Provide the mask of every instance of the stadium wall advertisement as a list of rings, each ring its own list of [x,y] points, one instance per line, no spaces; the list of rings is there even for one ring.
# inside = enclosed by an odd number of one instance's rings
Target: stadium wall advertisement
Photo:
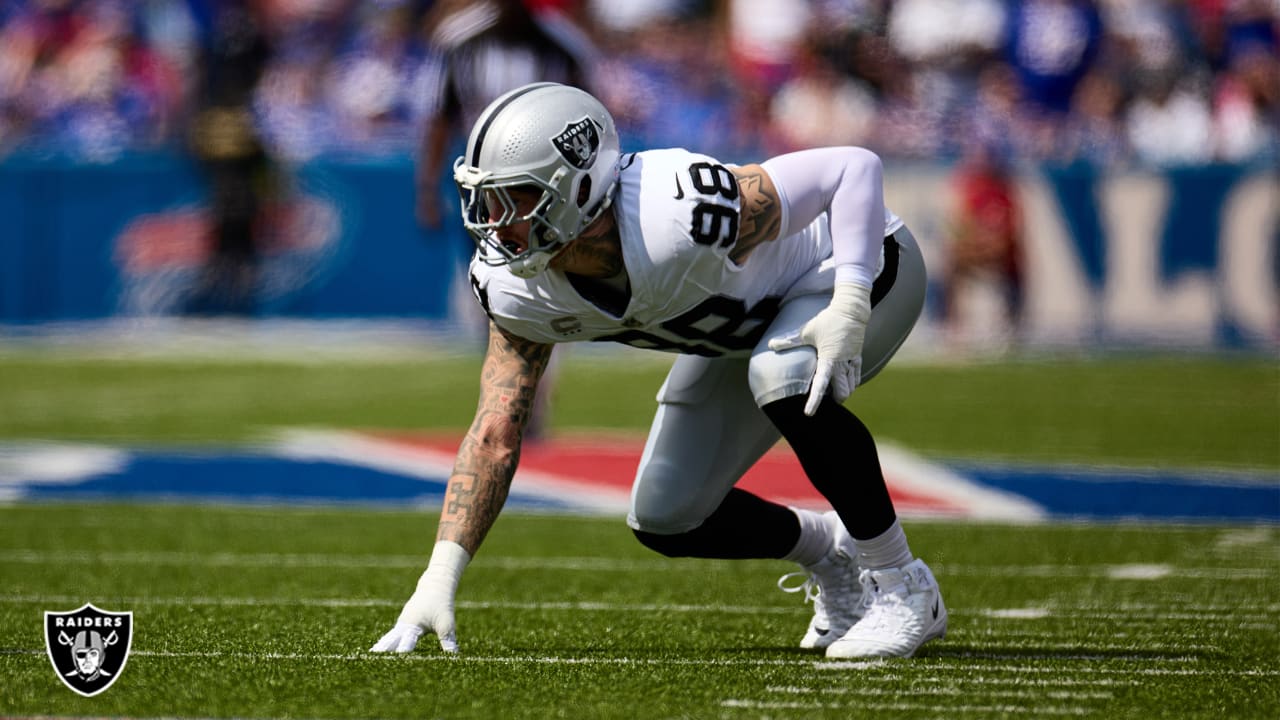
[[[1019,168],[1016,191],[1025,222],[1026,299],[1023,338],[1031,345],[1156,344],[1176,347],[1274,349],[1280,341],[1280,178],[1274,170],[1212,166],[1115,175],[1084,167]],[[0,323],[13,325],[219,311],[194,304],[193,295],[212,249],[206,187],[198,168],[185,159],[156,154],[91,165],[45,158],[10,157],[0,165]],[[316,160],[290,170],[289,192],[275,204],[261,235],[253,314],[266,317],[450,319],[460,293],[450,291],[469,244],[458,227],[428,233],[414,222],[413,169],[408,160]],[[945,258],[947,166],[894,163],[887,160],[886,202],[912,226],[936,278]]]

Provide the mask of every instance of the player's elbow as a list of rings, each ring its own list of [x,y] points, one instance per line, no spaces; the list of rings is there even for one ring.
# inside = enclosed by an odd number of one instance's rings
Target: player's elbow
[[[847,146],[839,149],[841,153],[842,165],[846,177],[861,181],[872,181],[879,182],[883,176],[883,163],[879,155],[872,151],[862,147]]]

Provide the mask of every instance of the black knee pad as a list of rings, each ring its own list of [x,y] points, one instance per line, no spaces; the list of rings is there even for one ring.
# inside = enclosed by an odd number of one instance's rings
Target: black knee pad
[[[782,558],[795,544],[800,534],[800,524],[794,513],[786,507],[761,498],[738,488],[733,488],[718,508],[698,526],[686,532],[674,534],[657,534],[633,529],[633,533],[642,544],[667,557],[691,557],[725,559]]]
[[[667,557],[687,557],[691,556],[688,533],[683,533],[672,535],[661,535],[633,529],[632,532],[641,544]]]

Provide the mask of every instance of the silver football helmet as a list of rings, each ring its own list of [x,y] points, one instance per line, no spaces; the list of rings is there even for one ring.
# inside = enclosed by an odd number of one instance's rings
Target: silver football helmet
[[[478,257],[488,265],[506,265],[517,277],[532,278],[544,270],[554,256],[610,207],[616,185],[620,145],[614,121],[603,105],[586,91],[560,84],[546,82],[527,85],[504,94],[484,109],[470,135],[465,154],[454,162],[454,178],[461,196],[463,222],[479,248]],[[528,245],[523,249],[499,239],[497,229],[529,221]],[[531,204],[522,191],[530,191],[537,200]]]

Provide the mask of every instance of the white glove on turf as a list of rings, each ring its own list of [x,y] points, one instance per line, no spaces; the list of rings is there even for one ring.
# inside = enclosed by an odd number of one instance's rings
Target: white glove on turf
[[[416,590],[405,605],[394,627],[386,633],[369,649],[373,652],[392,652],[407,653],[413,651],[421,635],[429,630],[438,636],[442,651],[454,653],[458,651],[455,630],[454,599],[461,575],[470,559],[466,550],[456,543],[441,540],[436,544],[427,568],[418,581]]]
[[[848,398],[860,380],[862,351],[866,328],[871,313],[870,288],[856,283],[837,283],[830,304],[798,330],[769,342],[769,349],[779,351],[809,345],[817,350],[817,362],[804,412],[811,417],[830,386],[836,401],[841,402]]]

